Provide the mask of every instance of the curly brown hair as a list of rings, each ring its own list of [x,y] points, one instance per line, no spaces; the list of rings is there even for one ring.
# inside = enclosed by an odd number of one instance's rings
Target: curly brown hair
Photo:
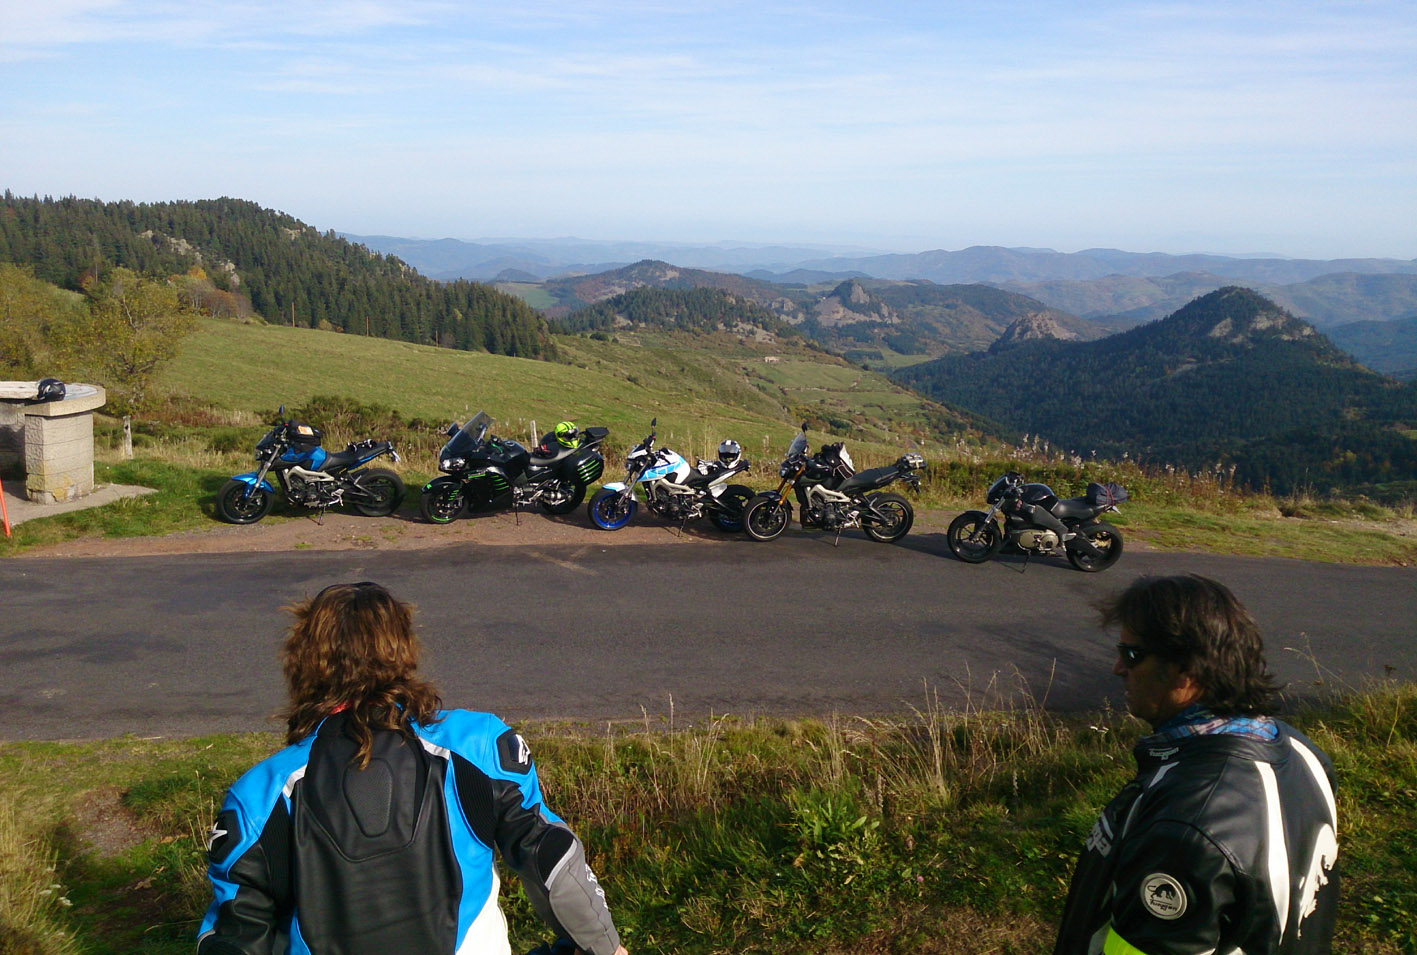
[[[1211,579],[1195,574],[1163,577],[1139,577],[1124,591],[1098,604],[1103,628],[1118,624],[1139,639],[1145,647],[1193,678],[1202,689],[1201,702],[1219,715],[1263,715],[1275,712],[1280,688],[1267,668],[1260,632],[1254,619],[1228,588]]]
[[[346,730],[359,745],[352,761],[362,769],[369,764],[373,729],[394,729],[413,739],[412,722],[427,724],[440,718],[441,699],[433,686],[415,675],[421,648],[413,629],[414,607],[393,597],[383,586],[367,582],[330,585],[313,597],[284,608],[295,617],[280,656],[289,691],[287,743],[295,743],[313,731],[320,722],[337,711],[347,714]]]

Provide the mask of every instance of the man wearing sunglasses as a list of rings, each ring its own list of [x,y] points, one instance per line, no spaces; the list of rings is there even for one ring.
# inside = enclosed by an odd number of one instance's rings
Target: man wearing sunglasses
[[[1312,742],[1273,716],[1279,690],[1267,669],[1255,620],[1223,584],[1198,576],[1141,578],[1100,606],[1103,626],[1121,628],[1113,672],[1122,679],[1128,711],[1153,727],[1134,749],[1139,772],[1105,808],[1085,844],[1068,895],[1054,955],[1224,955],[1233,952],[1310,955],[1330,952],[1337,895],[1337,823],[1331,762]]]

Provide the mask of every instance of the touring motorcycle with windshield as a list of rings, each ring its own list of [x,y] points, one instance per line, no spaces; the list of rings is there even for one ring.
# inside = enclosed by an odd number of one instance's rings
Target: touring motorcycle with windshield
[[[367,463],[387,454],[397,463],[399,457],[390,441],[364,440],[349,444],[344,451],[330,452],[322,448],[323,432],[316,427],[285,418],[285,407],[279,408],[277,424],[256,444],[255,456],[260,465],[256,471],[235,475],[224,484],[217,497],[217,513],[223,520],[236,524],[250,524],[259,521],[271,511],[277,493],[268,478],[274,474],[287,505],[322,510],[345,503],[367,516],[387,516],[397,509],[404,496],[404,484],[396,472],[383,468],[366,468]]]
[[[918,490],[920,479],[919,472],[926,464],[918,452],[907,452],[891,465],[857,472],[843,442],[824,445],[815,455],[810,454],[805,424],[790,446],[779,468],[779,487],[754,496],[743,513],[744,530],[753,540],[766,541],[777,538],[791,522],[792,504],[785,492],[793,490],[804,528],[819,528],[839,534],[845,529],[860,528],[873,540],[889,543],[903,538],[913,525],[914,511],[908,500],[896,493],[873,493],[899,480]]]
[[[1123,537],[1116,527],[1096,519],[1128,499],[1127,491],[1116,483],[1090,483],[1085,496],[1060,500],[1046,483],[1026,483],[1021,474],[1010,472],[997,479],[985,493],[989,511],[969,511],[955,518],[947,530],[947,544],[952,553],[963,562],[978,564],[989,560],[1007,546],[1018,548],[1027,556],[1063,553],[1074,567],[1085,572],[1100,572],[1114,565],[1123,552]],[[1001,516],[1003,521],[1002,530],[996,520]]]
[[[449,438],[439,454],[439,469],[444,474],[425,485],[420,498],[420,514],[428,521],[445,525],[461,514],[505,507],[519,508],[535,504],[554,516],[573,512],[584,500],[588,486],[601,476],[605,463],[599,447],[610,431],[604,427],[577,428],[572,422],[561,422],[532,450],[515,440],[491,435],[492,419],[482,410],[461,426],[451,424],[446,432]]]
[[[684,524],[693,519],[706,516],[718,529],[729,533],[742,529],[741,516],[744,505],[753,495],[751,488],[731,482],[732,478],[747,471],[750,465],[737,442],[731,439],[721,442],[716,461],[699,460],[693,467],[677,451],[655,447],[657,417],[651,421],[651,432],[626,455],[626,477],[624,481],[608,483],[592,498],[588,509],[591,522],[603,530],[618,530],[629,522],[637,508],[636,485],[642,488],[648,509],[662,518]]]

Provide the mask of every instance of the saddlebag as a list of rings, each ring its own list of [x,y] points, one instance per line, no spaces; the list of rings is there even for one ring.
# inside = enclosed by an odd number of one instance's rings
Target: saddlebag
[[[1094,507],[1111,507],[1128,500],[1128,493],[1121,485],[1111,482],[1104,484],[1093,482],[1088,485],[1087,494],[1087,502]]]

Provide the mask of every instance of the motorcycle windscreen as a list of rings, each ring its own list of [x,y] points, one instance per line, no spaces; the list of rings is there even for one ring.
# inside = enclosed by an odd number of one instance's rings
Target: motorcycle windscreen
[[[466,456],[480,445],[490,429],[492,419],[480,410],[473,418],[469,419],[445,445],[440,453],[440,457]]]

